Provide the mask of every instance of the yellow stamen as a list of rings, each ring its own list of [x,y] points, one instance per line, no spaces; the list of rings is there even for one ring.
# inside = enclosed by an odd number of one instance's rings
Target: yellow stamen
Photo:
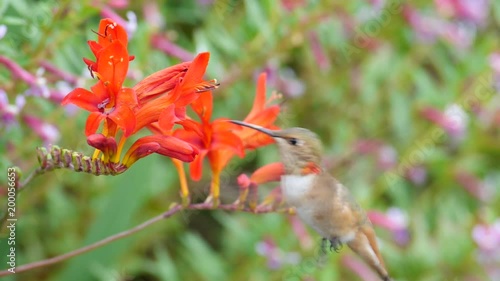
[[[213,207],[216,208],[217,208],[220,202],[220,198],[219,200],[220,194],[220,171],[214,171],[212,177],[211,187],[210,194],[213,200]]]
[[[120,159],[121,154],[126,140],[127,140],[127,137],[122,136],[118,145],[116,154],[114,156],[112,160],[113,163],[118,163]]]
[[[98,158],[101,151],[97,149],[95,149],[93,154],[92,159],[97,159]]]
[[[180,160],[174,159],[172,159],[173,163],[175,166],[177,170],[179,177],[181,192],[182,205],[185,207],[190,204],[189,194],[189,190],[188,188],[186,176],[183,164]]]

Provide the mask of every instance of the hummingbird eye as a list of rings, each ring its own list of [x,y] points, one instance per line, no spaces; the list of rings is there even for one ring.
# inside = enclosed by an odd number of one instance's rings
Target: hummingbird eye
[[[289,144],[295,146],[298,144],[298,140],[295,138],[289,138],[288,141]]]

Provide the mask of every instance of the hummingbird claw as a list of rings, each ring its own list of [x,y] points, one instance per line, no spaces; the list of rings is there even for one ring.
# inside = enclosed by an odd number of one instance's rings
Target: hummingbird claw
[[[338,237],[333,237],[335,238],[330,239],[330,251],[336,251],[334,252],[339,253],[342,248],[343,248],[343,244],[342,243]]]

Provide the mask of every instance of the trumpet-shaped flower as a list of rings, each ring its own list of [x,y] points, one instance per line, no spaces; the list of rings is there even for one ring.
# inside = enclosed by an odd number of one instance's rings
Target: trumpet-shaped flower
[[[188,162],[193,161],[199,152],[197,147],[172,135],[172,128],[175,123],[186,119],[185,107],[196,100],[201,93],[215,89],[219,84],[214,80],[204,82],[203,78],[209,59],[209,53],[201,53],[191,62],[182,63],[157,72],[147,77],[132,88],[122,87],[128,71],[129,61],[134,58],[128,54],[127,47],[128,42],[125,30],[119,25],[109,19],[103,19],[100,24],[98,33],[98,41],[88,41],[89,45],[96,58],[95,62],[88,59],[84,59],[92,75],[97,77],[98,81],[89,90],[78,88],[69,93],[62,101],[63,105],[72,103],[90,112],[85,129],[88,144],[96,148],[94,159],[102,153],[101,160],[115,173],[120,173],[126,170],[139,159],[152,153],[156,153]],[[127,139],[145,127],[149,128],[154,134],[137,139],[130,147],[120,163],[121,153]],[[97,132],[103,122],[102,133]],[[120,129],[123,133],[119,134]]]
[[[190,175],[193,180],[200,180],[202,173],[203,158],[208,157],[212,173],[211,194],[215,204],[218,203],[220,184],[220,174],[231,158],[237,155],[243,158],[245,149],[254,149],[272,142],[272,138],[264,138],[254,132],[256,131],[243,129],[239,126],[228,122],[226,118],[221,118],[211,121],[213,106],[212,96],[208,95],[203,95],[191,104],[191,105],[201,121],[196,121],[189,119],[178,122],[185,128],[174,131],[174,136],[178,137],[198,147],[200,154],[190,165]],[[278,105],[266,106],[265,87],[266,74],[260,74],[258,81],[255,101],[251,110],[245,121],[260,125],[270,129],[277,129],[273,124],[279,114],[280,108]]]

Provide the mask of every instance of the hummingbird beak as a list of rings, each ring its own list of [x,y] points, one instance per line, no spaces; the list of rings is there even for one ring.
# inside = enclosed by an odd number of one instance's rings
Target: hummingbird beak
[[[256,125],[247,123],[241,121],[233,120],[229,120],[229,122],[239,125],[243,126],[259,131],[272,137],[279,137],[275,132],[275,131]]]

